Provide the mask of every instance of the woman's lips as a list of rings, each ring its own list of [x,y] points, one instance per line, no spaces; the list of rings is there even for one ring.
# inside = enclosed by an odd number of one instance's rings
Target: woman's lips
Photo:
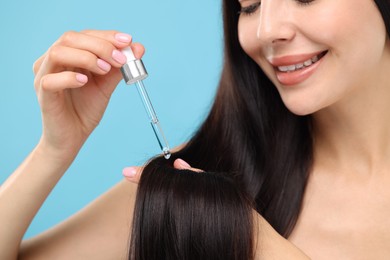
[[[290,86],[298,84],[304,81],[312,75],[316,70],[321,63],[323,58],[327,53],[327,51],[317,52],[317,53],[298,55],[288,56],[272,59],[271,63],[274,67],[275,72],[278,80],[282,85]]]

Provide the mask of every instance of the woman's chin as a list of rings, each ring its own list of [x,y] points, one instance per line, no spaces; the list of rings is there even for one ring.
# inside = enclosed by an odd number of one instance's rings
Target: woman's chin
[[[296,102],[284,102],[284,103],[289,111],[294,114],[298,116],[304,116],[312,114],[320,110],[323,107],[319,107],[318,104],[314,104],[310,102],[298,101]]]

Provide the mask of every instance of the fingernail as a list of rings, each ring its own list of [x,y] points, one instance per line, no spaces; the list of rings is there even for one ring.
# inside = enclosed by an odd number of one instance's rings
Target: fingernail
[[[188,163],[181,159],[177,159],[179,160],[179,164],[184,168],[191,168],[191,167]]]
[[[87,83],[88,79],[88,78],[87,76],[83,74],[77,73],[76,76],[76,80],[79,82],[84,84]]]
[[[104,71],[108,72],[109,70],[110,72],[111,66],[111,65],[105,61],[101,59],[98,59],[97,62],[98,67]]]
[[[122,172],[123,176],[130,178],[133,178],[137,173],[137,169],[134,167],[127,167],[125,168],[124,168]]]
[[[125,43],[130,43],[132,39],[132,36],[124,33],[118,33],[115,35],[115,39],[120,42]]]
[[[124,54],[117,50],[114,50],[112,54],[112,58],[116,61],[121,64],[125,64],[127,60],[126,56]]]

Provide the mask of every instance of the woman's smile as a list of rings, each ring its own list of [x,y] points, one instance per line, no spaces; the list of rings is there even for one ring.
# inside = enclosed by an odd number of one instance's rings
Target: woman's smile
[[[304,81],[310,77],[316,70],[322,62],[322,60],[327,53],[327,51],[318,52],[309,54],[293,55],[286,56],[275,58],[271,58],[270,62],[274,68],[275,73],[277,78],[280,83],[286,86],[292,86],[300,83]]]
[[[378,77],[378,73],[383,66],[385,45],[387,35],[385,26],[378,9],[372,1],[362,0],[341,0],[313,1],[309,4],[302,5],[296,1],[284,0],[263,0],[260,7],[252,15],[240,14],[238,28],[240,45],[247,55],[255,61],[276,87],[286,107],[292,112],[298,115],[306,115],[314,113],[342,101],[350,100],[358,92],[370,87],[372,80]],[[246,10],[247,4],[242,3],[240,7]]]

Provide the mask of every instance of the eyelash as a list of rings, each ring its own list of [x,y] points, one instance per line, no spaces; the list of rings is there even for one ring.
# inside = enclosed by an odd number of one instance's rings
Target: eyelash
[[[241,15],[250,15],[252,14],[260,7],[261,3],[262,2],[259,2],[252,4],[246,7],[242,7],[240,11],[238,13],[239,15],[243,14]]]
[[[240,11],[237,13],[240,15],[250,15],[257,11],[260,6],[261,6],[261,2],[257,2],[257,3],[252,4],[246,7],[242,7]],[[314,0],[294,0],[300,5],[307,5],[311,4]]]

